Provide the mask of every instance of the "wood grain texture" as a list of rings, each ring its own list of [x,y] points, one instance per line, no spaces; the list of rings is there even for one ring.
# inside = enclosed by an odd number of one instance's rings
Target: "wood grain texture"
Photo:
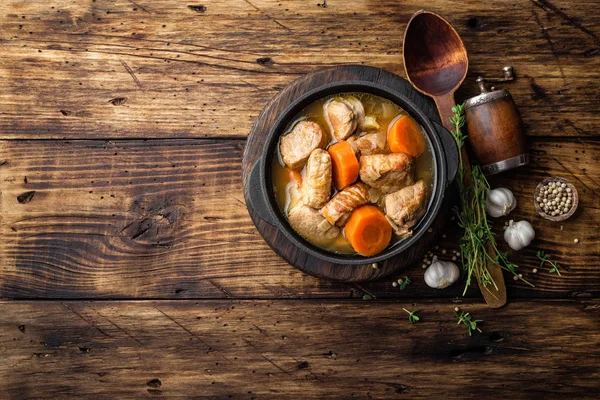
[[[4,0],[0,18],[0,60],[0,138],[160,138],[245,136],[262,107],[285,85],[301,75],[323,67],[348,63],[372,65],[403,75],[401,61],[402,33],[410,16],[424,5],[422,1],[364,0],[350,2],[330,0],[326,9],[315,2],[262,0],[215,0],[195,8],[186,3],[163,0],[148,2],[91,0],[42,2],[25,2]],[[425,6],[446,16],[462,37],[469,53],[470,72],[456,99],[460,101],[476,92],[475,78],[482,74],[488,77],[500,76],[502,65],[514,65],[518,79],[508,86],[522,112],[529,136],[558,136],[597,137],[600,115],[598,71],[600,67],[600,14],[594,12],[597,1],[551,2],[547,0],[507,0],[490,2],[431,0]]]
[[[156,395],[187,398],[279,399],[422,398],[464,399],[499,398],[597,398],[600,378],[597,361],[600,356],[600,304],[571,301],[514,302],[502,310],[490,310],[482,304],[457,304],[484,323],[479,324],[483,332],[468,336],[464,325],[456,325],[452,301],[401,302],[225,301],[81,302],[0,302],[0,347],[3,357],[0,367],[0,397],[8,399],[102,398],[144,398]],[[420,310],[421,322],[411,327],[402,307]]]
[[[502,66],[514,65],[518,79],[507,85],[520,109],[531,142],[532,164],[493,178],[491,184],[511,187],[519,203],[511,218],[531,220],[538,233],[531,247],[511,256],[536,289],[508,280],[509,306],[493,311],[472,300],[459,300],[463,284],[439,292],[424,286],[420,265],[391,278],[367,284],[335,284],[305,275],[274,255],[256,231],[246,210],[242,192],[242,157],[245,139],[261,109],[283,87],[304,74],[328,66],[365,63],[403,76],[401,61],[402,33],[410,16],[425,5],[421,0],[389,0],[325,1],[223,0],[180,2],[169,0],[91,0],[39,2],[4,0],[0,12],[0,297],[20,300],[0,301],[0,399],[177,397],[184,398],[461,398],[597,398],[598,392],[600,261],[600,142],[597,135],[600,124],[600,20],[596,0],[430,1],[425,6],[447,17],[460,34],[469,52],[470,71],[456,98],[459,102],[476,93],[476,76],[498,77]],[[538,181],[555,174],[571,180],[581,195],[576,215],[559,224],[537,216],[531,197]],[[457,303],[483,322],[483,334],[466,337],[466,327],[456,325],[452,309]],[[542,248],[565,267],[562,279],[540,268],[534,253]],[[452,222],[434,252],[455,248],[460,232]],[[422,323],[411,327],[402,308],[421,310]],[[391,280],[408,275],[414,282],[401,292]],[[147,299],[143,301],[80,301],[74,299]],[[378,301],[341,301],[372,294]],[[495,222],[498,234],[507,217]],[[481,297],[475,288],[466,297]]]
[[[391,286],[392,279],[358,286],[334,284],[304,275],[286,264],[269,249],[255,229],[248,215],[242,196],[241,165],[244,142],[239,140],[97,141],[0,141],[0,214],[2,218],[0,252],[0,296],[19,298],[253,298],[350,297],[367,293],[380,297],[451,297],[461,295],[462,284],[440,292],[424,286],[420,265],[409,269],[394,279],[407,275],[415,282],[402,292]],[[600,194],[600,142],[592,140],[540,140],[532,142],[532,162],[528,166],[493,177],[493,184],[512,188],[519,203],[510,218],[531,220],[538,233],[531,247],[510,256],[522,266],[524,276],[536,285],[535,290],[509,280],[509,297],[594,297],[600,295],[600,243],[598,198]],[[553,175],[565,177],[577,187],[581,201],[575,215],[561,224],[545,220],[535,213],[532,197],[538,181]],[[534,276],[532,269],[540,264],[534,254],[542,248],[568,269],[561,279],[542,270]],[[436,253],[456,248],[460,232],[451,221]],[[28,203],[20,204],[16,198],[26,192],[36,192]],[[495,222],[499,232],[507,217]],[[500,236],[498,242],[506,249]]]

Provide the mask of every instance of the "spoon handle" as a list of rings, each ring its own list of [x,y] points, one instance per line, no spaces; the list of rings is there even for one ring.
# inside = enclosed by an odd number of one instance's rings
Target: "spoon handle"
[[[507,301],[507,296],[505,283],[503,273],[501,268],[497,263],[488,262],[487,267],[489,273],[491,277],[496,284],[497,288],[492,284],[489,284],[486,288],[478,279],[478,285],[487,304],[491,308],[499,308],[505,305]],[[487,247],[489,255],[495,259],[496,253],[491,245],[488,242],[486,246]]]
[[[482,283],[477,280],[484,299],[490,308],[499,308],[506,304],[507,299],[505,282],[501,268],[497,263],[488,262],[487,268],[492,278],[496,284],[497,290],[492,284],[485,288]],[[454,127],[450,120],[453,115],[452,108],[455,104],[454,95],[454,91],[441,96],[435,96],[434,99],[444,126],[450,132],[454,131]],[[465,146],[461,149],[462,162],[465,170],[464,179],[465,185],[470,185],[472,180],[470,164]],[[491,258],[495,258],[496,254],[492,246],[488,243],[486,247]]]
[[[455,105],[454,92],[450,92],[443,95],[434,97],[435,102],[443,124],[446,129],[451,132],[454,131],[454,127],[450,120],[453,115],[452,109]]]
[[[450,132],[453,132],[455,128],[449,119],[453,116],[452,107],[455,107],[454,92],[450,92],[444,95],[433,97],[442,121],[443,126]],[[471,181],[471,170],[467,152],[464,145],[461,150],[461,156],[465,170],[464,181],[466,185],[470,185]]]

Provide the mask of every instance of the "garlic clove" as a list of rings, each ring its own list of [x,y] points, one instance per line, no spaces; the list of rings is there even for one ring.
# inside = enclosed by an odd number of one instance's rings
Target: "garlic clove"
[[[493,189],[489,190],[486,196],[486,212],[492,217],[496,218],[507,215],[515,208],[517,204],[516,199],[513,193],[509,189],[500,187],[500,188]]]
[[[443,289],[450,286],[457,281],[460,276],[460,270],[454,263],[440,260],[435,256],[434,256],[429,267],[425,270],[424,278],[427,285],[433,288],[439,289]]]
[[[504,232],[504,239],[512,249],[517,251],[529,245],[535,237],[535,232],[531,224],[526,220],[515,222],[510,219],[509,223]]]

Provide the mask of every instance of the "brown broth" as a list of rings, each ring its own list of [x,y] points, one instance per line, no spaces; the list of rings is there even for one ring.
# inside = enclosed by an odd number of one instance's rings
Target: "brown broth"
[[[329,146],[337,141],[332,134],[324,113],[324,104],[333,97],[352,95],[362,101],[365,111],[365,116],[374,116],[381,129],[387,131],[393,122],[401,115],[409,115],[402,108],[389,100],[369,93],[350,92],[328,96],[315,101],[303,109],[292,121],[287,127],[283,135],[287,134],[299,121],[308,120],[318,123],[323,131],[329,138]],[[284,165],[279,152],[279,146],[277,146],[277,156],[273,158],[272,169],[273,188],[276,200],[282,213],[287,217],[290,203],[292,200],[294,183],[290,181],[289,171]],[[414,173],[415,181],[423,179],[428,189],[428,195],[425,201],[427,202],[433,186],[433,158],[430,144],[428,140],[425,152],[414,161]],[[332,252],[347,254],[357,254],[343,235],[343,228],[336,238],[312,244]],[[390,243],[392,245],[402,239],[394,235]],[[301,172],[303,179],[305,172],[304,167]],[[334,188],[332,196],[337,192]]]

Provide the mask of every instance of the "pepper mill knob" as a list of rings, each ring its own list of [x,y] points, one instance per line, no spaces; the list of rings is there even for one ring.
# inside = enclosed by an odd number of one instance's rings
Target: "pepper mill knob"
[[[489,92],[489,91],[486,84],[485,78],[481,76],[479,76],[476,80],[477,83],[480,91],[480,93],[485,93]]]
[[[514,80],[514,68],[511,66],[507,66],[503,67],[504,80],[506,81],[510,81]]]
[[[503,76],[500,78],[487,78],[486,81],[489,82],[504,82],[513,81],[515,78],[514,68],[511,66],[505,66],[502,70]],[[480,89],[481,87],[480,81],[481,81],[485,80],[481,76],[477,78],[477,84],[478,82]],[[490,91],[486,89],[486,91],[484,92]],[[483,89],[481,92],[484,93]]]

